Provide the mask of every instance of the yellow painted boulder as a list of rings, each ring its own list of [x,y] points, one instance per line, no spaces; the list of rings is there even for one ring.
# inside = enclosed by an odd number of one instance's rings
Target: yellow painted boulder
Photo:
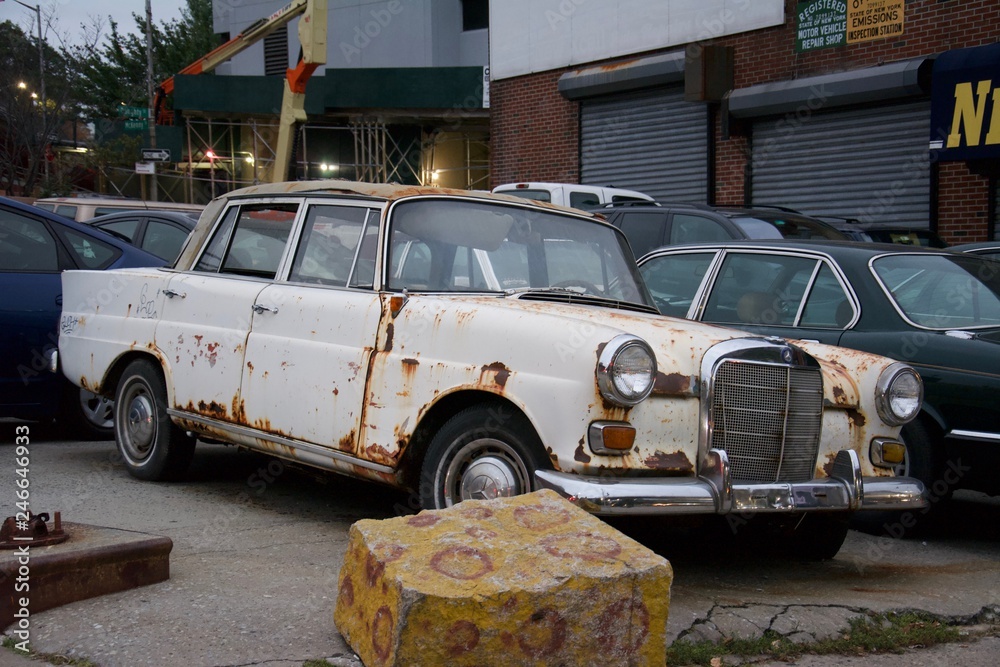
[[[451,508],[384,520],[362,520],[351,526],[347,553],[339,578],[339,592],[333,621],[365,665],[664,665],[672,569],[668,561],[553,493],[547,490],[506,499],[463,502]]]

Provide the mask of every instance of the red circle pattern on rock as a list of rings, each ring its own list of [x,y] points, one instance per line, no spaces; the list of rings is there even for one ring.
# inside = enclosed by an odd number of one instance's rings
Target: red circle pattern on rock
[[[570,513],[564,508],[554,508],[537,505],[526,505],[517,507],[513,511],[515,521],[523,528],[534,531],[543,531],[567,523],[570,519]]]
[[[465,533],[476,539],[489,539],[497,537],[497,532],[484,528],[476,526],[466,528]]]
[[[634,597],[623,598],[609,605],[599,617],[596,638],[602,649],[609,651],[611,655],[632,655],[643,645],[649,632],[650,618],[648,609],[641,599]]]
[[[431,559],[430,566],[433,570],[445,576],[459,580],[471,580],[479,578],[493,571],[494,565],[488,554],[472,547],[464,546],[453,546],[438,552]]]
[[[462,509],[460,513],[463,518],[478,520],[483,520],[491,518],[494,516],[494,511],[486,507],[470,507]]]
[[[449,657],[454,658],[458,657],[471,651],[478,645],[480,638],[480,630],[475,624],[467,620],[460,620],[452,624],[448,630],[447,637],[445,641],[447,649],[446,650]]]
[[[384,605],[377,610],[372,622],[372,646],[375,653],[379,660],[383,661],[387,660],[391,652],[391,646],[393,619],[392,614],[388,607]]]
[[[407,520],[407,524],[414,527],[426,527],[431,526],[437,523],[442,519],[438,516],[433,514],[421,512],[421,513],[411,517]]]
[[[521,651],[530,658],[538,659],[550,656],[560,650],[565,642],[567,631],[567,624],[564,618],[554,609],[543,609],[535,613],[519,627],[516,638]]]
[[[541,542],[542,547],[551,555],[562,558],[573,558],[591,561],[611,560],[619,556],[622,550],[621,545],[612,538],[588,532],[579,532],[574,534],[561,535],[544,538]]]
[[[354,601],[354,588],[352,580],[349,576],[345,576],[340,585],[338,595],[341,600],[343,600],[344,604],[349,607],[353,605]]]

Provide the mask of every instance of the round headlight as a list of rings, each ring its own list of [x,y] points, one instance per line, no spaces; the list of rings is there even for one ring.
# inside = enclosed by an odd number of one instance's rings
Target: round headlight
[[[597,371],[598,385],[602,396],[607,400],[622,406],[633,406],[647,398],[652,390],[656,374],[656,365],[655,356],[649,346],[641,339],[635,336],[622,334],[611,340],[605,347],[598,362]]]
[[[902,425],[912,420],[919,413],[922,402],[922,381],[914,369],[902,363],[895,363],[886,368],[880,376],[876,392],[876,404],[879,415],[883,421],[891,425]]]

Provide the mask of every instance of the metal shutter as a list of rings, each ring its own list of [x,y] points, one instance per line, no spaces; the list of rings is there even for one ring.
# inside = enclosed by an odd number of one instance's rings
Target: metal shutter
[[[903,223],[925,228],[929,225],[930,201],[929,152],[930,112],[928,101],[868,109],[820,113],[804,117],[790,114],[786,117],[756,122],[753,129],[752,203],[789,206],[809,214],[856,218],[866,222]]]
[[[641,191],[659,200],[706,203],[707,199],[707,113],[705,104],[683,102],[683,90],[673,88],[642,91],[583,101],[581,111],[581,183],[595,185],[609,185]]]

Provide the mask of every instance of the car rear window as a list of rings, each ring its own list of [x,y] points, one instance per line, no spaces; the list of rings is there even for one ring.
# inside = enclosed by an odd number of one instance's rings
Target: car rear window
[[[58,231],[72,251],[74,259],[79,267],[87,269],[103,269],[109,267],[123,252],[112,245],[93,237],[85,235],[70,229],[63,229]]]
[[[1000,265],[992,261],[958,255],[954,257],[924,254],[891,255],[878,258],[872,262],[872,268],[886,292],[905,317],[917,326],[942,330],[962,328],[993,327],[1000,326]]]

